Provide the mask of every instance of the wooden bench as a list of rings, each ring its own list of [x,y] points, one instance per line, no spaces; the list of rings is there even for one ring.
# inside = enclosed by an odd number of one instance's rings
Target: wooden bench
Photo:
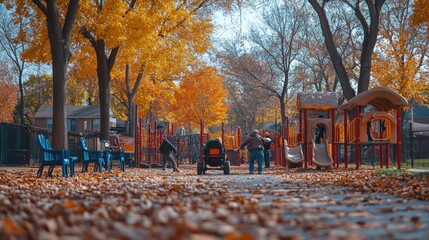
[[[74,162],[78,159],[75,157],[70,157],[70,150],[60,149],[53,149],[50,145],[49,140],[42,135],[40,133],[37,137],[39,145],[41,149],[42,153],[42,158],[40,166],[37,173],[37,177],[41,177],[43,172],[44,166],[49,166],[47,176],[52,177],[52,173],[55,166],[62,166],[62,177],[68,177],[68,167],[70,170],[70,176],[74,176]]]

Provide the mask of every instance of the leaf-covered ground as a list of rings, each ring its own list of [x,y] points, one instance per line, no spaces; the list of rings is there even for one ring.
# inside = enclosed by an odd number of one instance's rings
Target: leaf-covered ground
[[[247,165],[231,168],[231,175],[226,176],[220,171],[209,171],[203,176],[196,175],[196,166],[181,166],[181,172],[173,174],[172,170],[127,168],[125,174],[115,169],[111,172],[78,174],[73,178],[61,178],[59,166],[54,172],[54,177],[35,178],[37,168],[0,168],[0,239],[244,239],[420,239],[429,238],[429,178],[403,173],[390,175],[377,173],[373,170],[324,170],[302,169],[292,170],[276,167],[265,169],[262,175],[247,175]]]

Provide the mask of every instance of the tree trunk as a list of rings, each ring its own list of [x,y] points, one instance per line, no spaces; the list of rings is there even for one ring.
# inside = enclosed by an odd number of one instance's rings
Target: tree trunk
[[[373,53],[377,40],[379,29],[380,12],[385,0],[377,0],[374,4],[371,0],[371,2],[367,2],[368,8],[370,11],[370,23],[369,27],[362,14],[360,14],[360,10],[357,14],[358,18],[359,19],[364,30],[364,40],[362,44],[362,51],[360,61],[361,62],[359,79],[358,88],[358,94],[368,90],[370,78],[372,62],[372,57]]]
[[[106,51],[105,46],[104,40],[97,40],[95,49],[97,58],[97,75],[99,83],[100,117],[100,140],[109,140],[110,132],[110,120],[111,98],[110,89],[111,85],[110,72],[108,71],[108,67],[107,60],[105,52]]]
[[[317,0],[308,0],[309,2],[315,10],[319,18],[321,28],[325,41],[326,46],[331,59],[332,63],[337,74],[345,96],[348,101],[355,96],[355,92],[352,87],[344,65],[341,57],[336,47],[326,14],[324,8],[319,4]]]
[[[63,48],[63,44],[56,44],[51,41],[52,60],[53,76],[53,122],[52,137],[53,147],[59,149],[68,149],[67,124],[66,95],[66,83],[67,81],[66,76],[68,59]]]
[[[135,110],[136,110],[136,106],[134,102],[134,98],[132,97],[128,99],[129,116],[128,114],[129,132],[127,133],[131,136],[135,136],[135,132],[136,128],[135,129],[136,123],[136,114],[137,114]]]
[[[141,84],[141,82],[143,78],[143,73],[145,68],[145,64],[142,64],[135,83],[132,89],[131,90],[130,82],[129,69],[130,67],[128,63],[126,66],[125,77],[126,89],[126,93],[128,100],[128,107],[129,115],[128,113],[129,132],[128,132],[131,136],[135,136],[135,130],[136,120],[138,112],[136,112],[136,108],[135,99],[138,90]]]
[[[78,0],[72,1],[69,2],[67,13],[63,23],[60,22],[57,1],[52,0],[46,1],[46,5],[39,0],[32,0],[43,13],[46,17],[48,33],[50,43],[52,59],[53,81],[53,119],[52,144],[54,148],[63,149],[68,149],[66,106],[66,86],[67,80],[66,76],[67,72],[67,65],[71,55],[69,45],[72,31],[78,8]]]
[[[25,103],[24,96],[24,92],[22,79],[23,75],[23,67],[19,72],[19,90],[20,94],[19,107],[19,120],[21,125],[24,125],[25,123],[24,109]]]

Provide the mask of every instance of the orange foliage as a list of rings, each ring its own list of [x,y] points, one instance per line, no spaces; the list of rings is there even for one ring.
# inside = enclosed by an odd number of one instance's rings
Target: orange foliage
[[[198,126],[201,118],[203,118],[206,126],[211,126],[220,123],[226,116],[227,105],[223,102],[227,95],[226,89],[224,88],[223,77],[216,73],[216,69],[211,67],[203,67],[195,72],[187,74],[182,81],[178,90],[175,94],[175,101],[172,106],[172,111],[177,122],[182,123],[190,122],[194,126]]]
[[[423,74],[422,59],[421,52],[427,52],[427,47],[425,37],[419,36],[416,30],[406,24],[407,18],[404,22],[387,25],[379,31],[384,40],[378,42],[378,46],[379,52],[374,54],[372,70],[372,76],[378,81],[374,84],[378,84],[397,92],[408,99],[413,98],[417,103],[422,104],[427,103],[427,94],[428,88],[427,83],[428,79],[427,75]],[[394,23],[395,16],[393,11],[388,20]]]
[[[17,103],[17,98],[18,90],[16,86],[11,83],[2,81],[0,81],[0,122],[13,122],[13,112]]]
[[[412,21],[415,26],[423,24],[427,24],[426,25],[429,31],[429,0],[415,0],[414,9],[415,9],[412,17]]]

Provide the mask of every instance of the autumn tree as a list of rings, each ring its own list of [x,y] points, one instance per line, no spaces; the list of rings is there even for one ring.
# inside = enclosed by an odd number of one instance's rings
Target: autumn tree
[[[427,33],[429,33],[429,0],[415,0],[414,3],[414,11],[412,17],[412,21],[414,26],[423,25],[425,25],[427,29]]]
[[[331,29],[332,22],[338,21],[335,19],[328,19],[328,14],[330,7],[335,4],[340,4],[344,6],[346,11],[354,14],[360,24],[360,31],[353,31],[351,34],[359,33],[352,38],[358,38],[361,42],[360,54],[358,63],[359,65],[359,76],[357,86],[357,94],[367,90],[369,87],[372,62],[372,56],[377,40],[379,28],[381,10],[386,0],[360,1],[362,0],[352,1],[345,0],[337,1],[330,1],[308,0],[318,16],[321,29],[324,37],[324,41],[333,65],[342,87],[345,98],[349,100],[354,97],[356,93],[352,86],[350,77],[347,70],[338,48],[338,44]]]
[[[72,84],[67,84],[71,89],[75,83],[78,88],[74,89],[82,94],[81,102],[86,105],[99,105],[98,89],[98,85],[96,67],[96,60],[94,55],[90,53],[91,48],[84,45],[79,48],[86,48],[86,50],[81,50],[76,52],[73,57],[73,59],[77,59],[71,63],[69,72],[68,77]],[[77,101],[77,98],[72,98]],[[71,101],[70,104],[74,104]],[[85,59],[87,60],[80,60]]]
[[[297,90],[296,86],[293,83],[294,79],[292,75],[294,73],[300,46],[298,45],[299,39],[303,36],[299,34],[306,28],[307,21],[307,17],[304,4],[295,1],[291,2],[287,1],[282,5],[278,5],[274,4],[269,10],[264,11],[260,25],[256,22],[247,39],[252,48],[247,52],[241,49],[234,44],[228,46],[224,44],[223,63],[223,71],[228,75],[235,76],[236,80],[240,81],[240,85],[248,85],[252,87],[246,89],[264,89],[263,95],[272,97],[278,100],[278,106],[280,106],[279,114],[284,123],[286,119],[286,107],[288,102]],[[256,95],[250,92],[246,94]]]
[[[226,116],[227,105],[225,103],[227,92],[224,86],[223,77],[217,73],[215,68],[211,67],[202,67],[194,72],[192,72],[187,74],[180,83],[179,89],[177,91],[174,96],[175,101],[172,106],[172,111],[174,115],[176,122],[184,124],[189,121],[194,126],[199,126],[201,117],[204,121],[206,126],[210,126],[218,124],[224,120]]]
[[[145,86],[158,86],[161,88],[171,85],[172,81],[179,79],[181,74],[186,68],[187,65],[193,64],[197,56],[205,52],[210,45],[210,35],[213,30],[213,26],[208,16],[207,11],[203,11],[204,5],[196,2],[187,4],[183,3],[175,8],[165,9],[160,8],[155,12],[150,14],[152,21],[146,20],[147,24],[147,28],[142,28],[138,34],[142,37],[128,42],[122,49],[120,61],[125,63],[125,91],[128,102],[128,118],[130,133],[133,135],[135,124],[135,101],[138,95],[144,94],[147,90],[139,88],[141,85]],[[140,96],[138,104],[144,109],[143,105],[152,105],[151,111],[156,110],[152,107],[158,102],[156,91],[152,93],[146,93],[147,98]],[[157,32],[150,29],[159,29]],[[133,49],[133,54],[128,53]],[[170,84],[162,82],[171,82]],[[164,15],[169,16],[168,19]]]
[[[27,67],[27,63],[25,59],[20,55],[28,47],[24,39],[18,37],[18,33],[25,31],[29,31],[27,24],[28,19],[22,16],[18,16],[14,19],[10,19],[10,14],[7,13],[3,5],[1,5],[0,12],[1,16],[0,27],[0,45],[10,63],[11,69],[17,76],[17,81],[19,89],[18,115],[19,119],[19,123],[23,125],[25,124],[24,117],[24,94],[23,85],[24,71]]]
[[[185,43],[185,41],[195,41],[199,39],[205,39],[206,29],[205,15],[199,10],[212,1],[182,1],[170,0],[168,1],[151,1],[147,2],[125,1],[113,1],[89,2],[81,7],[83,13],[81,21],[80,32],[84,38],[88,40],[95,53],[97,62],[97,73],[99,84],[99,89],[101,120],[100,133],[101,139],[107,139],[109,135],[109,115],[111,103],[111,84],[112,78],[111,73],[119,54],[124,58],[123,65],[134,63],[137,69],[141,69],[142,75],[147,75],[146,66],[154,60],[152,52],[159,53],[160,46],[169,47],[170,61],[176,57],[183,58],[182,54],[174,54],[179,52],[199,50],[200,46]],[[131,103],[137,92],[139,80],[136,80],[134,86],[128,85],[128,95]],[[146,54],[149,58],[141,59]],[[130,106],[131,112],[134,107]],[[164,67],[161,71],[168,69]],[[159,62],[156,64],[165,65]],[[135,58],[135,56],[143,56]]]
[[[312,25],[304,29],[304,40],[300,42],[300,65],[296,74],[297,81],[303,82],[302,91],[336,91],[340,97],[339,99],[344,99],[338,76],[333,66],[326,47],[325,46],[323,36],[320,27],[316,25]],[[357,29],[359,24],[354,17],[347,12],[340,6],[335,5],[330,8],[329,15],[331,19],[337,19],[331,23],[331,30],[336,40],[338,52],[343,60],[346,70],[351,82],[356,83],[358,78],[357,74],[358,70],[355,58],[356,53],[359,52],[359,45],[355,43],[357,39],[353,36],[353,32]],[[309,12],[309,16],[312,20],[316,18],[315,13]]]
[[[13,77],[8,70],[7,65],[4,60],[0,62],[0,122],[13,122],[13,112],[16,105],[17,99],[17,95],[18,93],[16,85],[13,84]]]
[[[71,53],[70,43],[72,32],[78,9],[79,0],[72,0],[68,1],[64,0],[48,0],[44,1],[40,0],[25,1],[21,0],[1,0],[7,4],[8,9],[15,7],[14,15],[15,19],[23,17],[29,19],[29,24],[32,30],[27,32],[20,32],[19,38],[29,42],[29,48],[23,55],[35,61],[42,61],[46,62],[51,61],[52,65],[53,91],[53,126],[52,143],[54,148],[68,149],[66,118],[66,100],[67,68]]]
[[[30,75],[28,80],[23,84],[26,95],[25,109],[26,109],[25,115],[28,122],[33,123],[34,116],[38,110],[42,105],[52,105],[52,91],[53,87],[52,80],[51,76],[47,75]]]
[[[426,32],[426,28],[419,26],[412,28],[410,19],[412,14],[412,0],[393,0],[386,3],[380,30],[380,35],[381,39],[378,44],[378,50],[374,55],[373,76],[380,85],[392,89],[408,99],[412,99],[420,104],[427,103],[428,82],[428,78],[424,71],[428,61],[427,57],[429,41]]]

